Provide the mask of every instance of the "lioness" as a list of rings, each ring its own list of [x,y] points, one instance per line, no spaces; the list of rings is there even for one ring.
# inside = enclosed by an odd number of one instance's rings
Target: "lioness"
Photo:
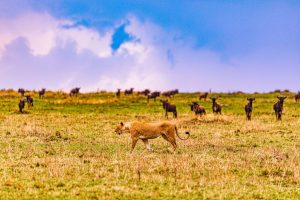
[[[119,135],[126,132],[131,134],[132,142],[131,153],[133,150],[138,140],[141,139],[144,143],[146,148],[151,152],[153,151],[149,144],[148,139],[153,139],[158,137],[161,136],[166,140],[171,143],[175,151],[177,146],[175,134],[177,135],[179,139],[184,140],[188,139],[190,135],[189,136],[189,132],[185,132],[188,136],[184,139],[179,136],[176,125],[173,124],[169,122],[154,123],[134,122],[125,123],[125,125],[122,121],[117,127],[115,131]]]

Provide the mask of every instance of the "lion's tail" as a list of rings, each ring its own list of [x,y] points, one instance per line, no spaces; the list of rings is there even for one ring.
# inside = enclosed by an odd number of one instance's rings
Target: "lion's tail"
[[[176,126],[175,127],[176,135],[177,135],[179,139],[183,140],[187,140],[190,136],[190,134],[191,133],[187,132],[184,133],[188,135],[187,138],[182,138],[180,137]]]

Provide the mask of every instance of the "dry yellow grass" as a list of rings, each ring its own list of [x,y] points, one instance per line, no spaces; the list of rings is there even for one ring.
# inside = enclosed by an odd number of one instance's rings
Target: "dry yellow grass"
[[[144,97],[123,97],[118,101],[112,93],[87,94],[72,98],[65,94],[48,93],[44,99],[35,98],[34,107],[30,109],[26,108],[26,114],[19,114],[17,110],[18,94],[13,92],[7,93],[3,90],[0,94],[1,105],[0,112],[0,199],[143,199],[299,199],[300,165],[300,104],[294,103],[292,99],[286,100],[283,122],[276,122],[272,107],[277,94],[257,94],[252,121],[246,121],[243,109],[246,95],[239,94],[235,95],[221,94],[219,101],[223,106],[224,114],[220,116],[211,114],[211,106],[209,101],[202,103],[209,113],[205,116],[196,118],[189,110],[189,103],[197,99],[197,94],[181,94],[170,100],[178,106],[179,117],[177,120],[181,134],[185,130],[191,131],[191,138],[186,141],[178,141],[179,147],[175,154],[169,144],[161,138],[150,141],[155,153],[146,152],[143,143],[139,141],[133,154],[129,154],[131,140],[128,134],[119,136],[114,133],[115,126],[122,121],[157,121],[166,120],[159,101],[147,103]]]

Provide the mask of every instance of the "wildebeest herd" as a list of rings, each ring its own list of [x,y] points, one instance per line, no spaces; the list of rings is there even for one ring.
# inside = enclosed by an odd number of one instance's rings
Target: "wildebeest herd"
[[[142,95],[146,97],[148,104],[152,98],[156,103],[156,98],[162,96],[170,99],[180,92],[178,89],[163,92],[157,91],[152,92],[148,89],[137,92],[137,95]],[[25,107],[26,102],[29,108],[33,106],[33,98],[29,95],[25,95],[26,91],[22,88],[18,88],[18,93],[20,93],[22,98],[20,100],[18,106],[19,106],[19,110],[22,114]],[[288,97],[285,96],[277,96],[278,100],[273,106],[273,109],[275,113],[277,121],[282,119],[282,117],[284,100]],[[168,99],[161,99],[160,101],[165,112],[165,117],[168,118],[168,114],[169,112],[173,113],[173,117],[177,119],[177,112],[176,105],[170,103]],[[188,106],[190,106],[190,110],[194,112],[196,116],[199,115],[201,116],[206,114],[205,108],[198,102],[193,102]],[[247,120],[251,120],[252,116],[253,107],[253,103],[256,99],[252,97],[247,98],[248,103],[245,106],[245,112]],[[212,104],[212,112],[216,114],[222,114],[222,106],[217,103],[217,97],[210,97]],[[72,96],[77,96],[80,90],[80,86],[75,88],[71,89],[69,95]],[[198,94],[200,102],[202,99],[206,100],[210,94],[207,92]],[[129,96],[134,94],[134,87],[124,91],[124,96]],[[38,92],[39,98],[43,98],[46,92],[45,87]],[[295,97],[295,101],[298,102],[300,101],[300,92],[299,90]],[[121,89],[117,89],[116,94],[117,99],[121,97]]]

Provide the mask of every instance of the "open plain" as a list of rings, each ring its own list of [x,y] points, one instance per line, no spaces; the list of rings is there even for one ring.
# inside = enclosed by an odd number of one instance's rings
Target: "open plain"
[[[0,91],[0,199],[166,199],[299,199],[300,192],[300,103],[296,103],[292,93],[283,93],[288,97],[285,102],[282,121],[276,121],[273,106],[279,93],[253,94],[209,94],[209,96],[219,96],[218,103],[222,105],[222,115],[212,114],[211,103],[209,99],[198,102],[206,109],[206,115],[196,117],[190,109],[191,102],[198,101],[198,93],[181,93],[168,100],[177,106],[178,118],[174,120],[170,114],[168,120],[178,123],[180,136],[187,130],[192,136],[184,142],[177,138],[178,148],[174,154],[169,143],[161,138],[150,140],[154,153],[148,152],[140,140],[132,154],[130,152],[131,140],[129,134],[118,135],[113,131],[120,122],[135,121],[153,122],[166,120],[160,100],[147,102],[146,98],[135,93],[131,96],[121,95],[120,99],[116,98],[114,93],[105,92],[81,94],[72,97],[62,92],[47,92],[44,98],[38,99],[38,93],[29,92],[35,100],[32,108],[25,107],[23,115],[18,110],[19,94],[14,91]],[[246,97],[254,97],[252,120],[247,122],[244,109]]]

